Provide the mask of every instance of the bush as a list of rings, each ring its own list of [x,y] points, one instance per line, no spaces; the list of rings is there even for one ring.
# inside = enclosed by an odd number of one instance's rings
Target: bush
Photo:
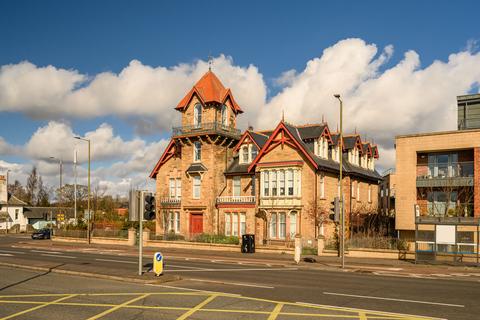
[[[235,236],[215,235],[208,234],[206,233],[202,233],[194,238],[194,242],[210,243],[229,244],[239,244],[239,238]]]
[[[176,241],[181,240],[181,241],[185,240],[185,237],[181,235],[177,234],[173,231],[171,229],[166,236],[165,240],[172,241]]]
[[[318,249],[313,247],[303,247],[302,250],[302,255],[317,255]]]

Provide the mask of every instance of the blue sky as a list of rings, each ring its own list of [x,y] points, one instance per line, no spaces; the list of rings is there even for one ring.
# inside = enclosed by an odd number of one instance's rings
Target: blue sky
[[[475,42],[480,40],[478,17],[480,5],[477,1],[263,1],[0,1],[0,66],[28,61],[37,67],[53,66],[58,69],[75,70],[91,79],[103,72],[120,73],[134,59],[147,66],[172,68],[181,64],[195,65],[199,60],[205,61],[210,54],[216,58],[224,55],[233,59],[230,64],[246,70],[250,64],[256,67],[266,86],[266,103],[283,91],[286,85],[277,85],[277,79],[286,71],[293,69],[299,74],[305,69],[308,61],[322,56],[324,50],[345,39],[358,38],[369,44],[374,44],[378,50],[375,57],[379,56],[386,46],[393,45],[394,53],[378,67],[377,74],[394,67],[403,60],[406,52],[413,50],[418,54],[422,68],[430,65],[436,60],[447,62],[451,54],[469,50],[476,53]],[[22,145],[28,142],[35,131],[53,120],[67,123],[75,133],[80,134],[95,130],[103,123],[109,123],[116,135],[127,141],[138,138],[150,144],[168,136],[168,131],[164,125],[146,135],[138,136],[132,122],[135,116],[111,112],[86,118],[68,115],[42,115],[33,117],[27,112],[10,108],[0,112],[3,124],[0,128],[0,136],[11,145]],[[0,155],[0,160],[18,163],[30,163],[32,158],[18,153]],[[478,91],[478,83],[474,76],[466,91]],[[107,158],[106,164],[119,160]],[[87,80],[81,86],[89,85]]]

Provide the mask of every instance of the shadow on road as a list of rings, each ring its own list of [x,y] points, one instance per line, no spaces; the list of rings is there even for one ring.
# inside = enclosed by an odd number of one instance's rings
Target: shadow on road
[[[50,273],[51,273],[51,271],[57,268],[66,265],[63,263],[51,268],[49,268],[46,272],[39,274],[33,276],[25,279],[8,285],[0,288],[0,291],[2,291],[9,288],[14,287],[21,284],[25,283],[29,281],[46,275]]]

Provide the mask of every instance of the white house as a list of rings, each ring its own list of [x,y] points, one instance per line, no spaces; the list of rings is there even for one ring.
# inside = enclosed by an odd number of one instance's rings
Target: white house
[[[0,230],[4,231],[10,228],[15,225],[19,225],[20,231],[23,232],[27,230],[28,219],[24,215],[24,208],[27,204],[7,192],[7,180],[4,175],[0,175]]]

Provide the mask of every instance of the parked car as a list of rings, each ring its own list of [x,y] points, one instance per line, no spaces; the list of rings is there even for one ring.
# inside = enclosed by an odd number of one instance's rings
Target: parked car
[[[34,232],[31,236],[32,239],[50,239],[51,237],[51,230],[49,229],[41,229],[39,230]]]

